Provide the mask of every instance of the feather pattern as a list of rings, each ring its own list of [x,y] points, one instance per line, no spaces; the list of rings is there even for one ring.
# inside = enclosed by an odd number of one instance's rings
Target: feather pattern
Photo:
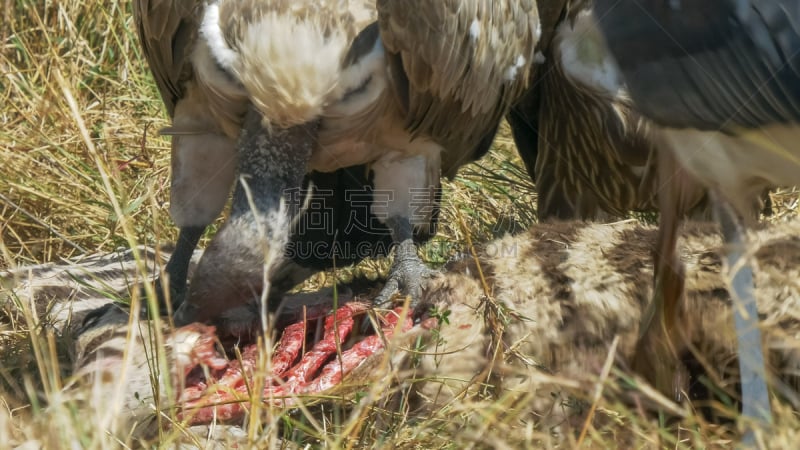
[[[656,187],[652,154],[655,147],[649,136],[648,124],[640,116],[622,86],[616,82],[614,76],[603,71],[606,62],[603,57],[602,41],[595,41],[590,26],[586,26],[588,15],[585,11],[572,23],[565,20],[560,23],[542,66],[541,85],[543,92],[540,114],[538,155],[535,168],[535,179],[540,190],[537,210],[541,217],[578,218],[592,218],[603,212],[623,216],[632,210],[653,210]]]
[[[753,128],[776,123],[796,123],[800,118],[800,26],[800,0],[728,0],[678,1],[648,0],[637,2],[603,0],[595,2],[600,25],[642,111],[662,125],[679,128],[690,127],[702,130],[724,130],[731,132],[738,128]]]
[[[536,81],[508,116],[520,154],[537,186],[537,211],[540,219],[602,219],[610,216],[625,216],[631,211],[649,211],[655,209],[655,199],[658,191],[654,153],[656,145],[648,121],[642,117],[630,97],[586,2],[566,2],[562,4],[548,3],[542,13],[543,38],[538,48],[541,56],[535,70]],[[703,190],[694,185],[691,207],[698,205],[703,198]]]
[[[243,1],[220,0],[208,6],[201,33],[207,40],[217,63],[241,83],[251,99],[264,116],[265,122],[284,128],[304,123],[316,118],[327,104],[338,83],[342,60],[358,28],[351,10],[351,2],[345,1],[282,0],[264,1],[255,0]]]
[[[381,34],[393,75],[401,73],[405,76],[393,78],[405,118],[405,124],[414,136],[427,135],[442,143],[446,150],[455,153],[466,151],[489,132],[527,87],[536,46],[541,30],[536,5],[533,1],[449,0],[432,2],[427,0],[378,0],[377,4]],[[444,155],[445,171],[453,159]]]
[[[450,0],[433,2],[422,0],[380,0],[376,2],[378,22],[362,31],[353,44],[361,49],[348,58],[343,77],[351,88],[340,93],[340,100],[324,111],[320,139],[322,150],[313,156],[311,165],[319,170],[327,170],[357,161],[370,163],[390,149],[411,157],[419,155],[442,160],[431,170],[452,177],[460,166],[480,157],[487,151],[501,119],[528,87],[536,47],[541,31],[536,4],[531,1]]]
[[[190,55],[197,36],[198,18],[204,2],[187,0],[182,1],[166,0],[134,0],[133,5],[134,21],[137,25],[137,29],[144,53],[170,117],[174,115],[175,104],[185,93],[183,83],[192,76]]]

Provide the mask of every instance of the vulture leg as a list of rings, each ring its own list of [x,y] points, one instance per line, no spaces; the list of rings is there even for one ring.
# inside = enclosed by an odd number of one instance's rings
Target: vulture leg
[[[724,249],[724,267],[731,285],[729,290],[734,306],[734,319],[738,343],[739,362],[742,394],[742,414],[745,419],[770,423],[771,419],[770,401],[765,378],[765,367],[761,335],[759,327],[757,304],[754,294],[754,285],[752,269],[745,259],[746,241],[745,231],[739,218],[730,205],[718,195],[714,195],[713,202],[716,215],[721,227],[725,244]]]
[[[238,145],[238,169],[239,179],[234,193],[230,216],[204,253],[195,271],[185,299],[175,313],[174,322],[179,326],[197,321],[202,322],[213,320],[230,334],[239,334],[251,331],[266,311],[261,306],[274,310],[278,304],[261,304],[262,293],[269,293],[274,272],[283,260],[289,238],[292,215],[287,208],[287,196],[301,189],[316,134],[316,122],[308,123],[281,130],[269,130],[261,123],[261,115],[252,107],[248,112]]]
[[[687,371],[680,360],[681,353],[685,349],[683,331],[680,327],[682,321],[679,316],[684,298],[684,267],[677,254],[678,237],[681,219],[692,206],[692,189],[694,181],[669,151],[656,151],[658,169],[660,222],[654,257],[654,299],[642,313],[640,335],[632,367],[662,393],[680,402],[688,379]]]
[[[410,220],[406,217],[394,217],[388,218],[387,224],[390,228],[395,242],[395,257],[386,283],[374,302],[376,306],[386,307],[391,301],[396,292],[410,296],[412,309],[417,307],[422,294],[422,288],[425,282],[437,272],[427,267],[417,254],[417,247],[413,239],[413,230]]]
[[[535,183],[535,171],[539,150],[538,146],[539,136],[539,93],[540,89],[538,86],[534,89],[530,89],[519,103],[512,108],[507,115],[506,119],[510,126],[516,147],[531,179]]]
[[[158,277],[155,282],[155,292],[161,314],[168,313],[167,304],[168,300],[172,310],[176,309],[183,300],[186,292],[188,277],[188,272],[192,256],[207,226],[186,226],[180,228],[175,248],[166,265],[163,274]],[[147,298],[143,288],[139,298]],[[146,304],[144,302],[142,311],[146,312]]]
[[[188,274],[192,255],[204,231],[220,214],[226,204],[234,182],[237,156],[235,140],[223,134],[205,112],[208,107],[193,88],[186,97],[176,102],[172,127],[162,133],[172,136],[172,151],[170,193],[170,215],[180,230],[174,252],[155,284],[155,291],[161,312],[166,313],[169,299],[173,311],[179,306],[186,294]]]
[[[372,211],[389,227],[395,247],[395,257],[386,283],[374,302],[377,306],[388,306],[396,292],[411,297],[412,308],[416,308],[421,297],[422,288],[435,271],[427,267],[418,255],[414,237],[415,227],[422,228],[431,226],[436,208],[439,165],[430,163],[432,159],[419,156],[408,158],[398,158],[392,154],[373,165],[376,194],[384,197],[383,201],[379,198],[373,200]]]

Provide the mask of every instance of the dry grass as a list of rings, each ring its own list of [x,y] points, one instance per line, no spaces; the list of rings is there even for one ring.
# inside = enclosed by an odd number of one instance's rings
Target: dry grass
[[[0,178],[0,268],[57,260],[79,254],[141,243],[149,245],[171,241],[177,235],[167,213],[168,191],[169,141],[157,135],[157,130],[167,124],[158,93],[143,60],[132,23],[129,2],[86,0],[59,2],[24,0],[2,0],[0,33],[0,160],[4,163]],[[11,381],[26,392],[0,396],[0,447],[35,439],[50,443],[49,448],[117,448],[122,444],[100,430],[58,392],[62,382],[54,337],[30,316],[13,323],[0,323],[3,363],[8,362],[13,353],[26,361],[19,365],[41,369],[41,374]],[[430,262],[442,262],[452,253],[463,250],[464,232],[457,219],[465,218],[472,240],[485,241],[508,231],[520,230],[536,220],[534,189],[512,149],[513,145],[506,129],[488,158],[463,170],[454,182],[448,183],[441,230],[426,256]],[[530,446],[537,440],[530,429],[516,427],[517,420],[500,400],[484,412],[481,424],[471,424],[456,437],[445,434],[440,418],[401,424],[388,441],[382,441],[365,427],[366,410],[351,412],[335,409],[324,416],[331,420],[316,428],[307,419],[277,414],[284,426],[304,430],[325,446],[425,448],[486,447],[502,443],[485,441],[485,430],[490,426],[503,431],[508,446]],[[657,441],[673,446],[725,447],[721,431],[699,423],[679,437],[657,424],[640,423],[634,414],[622,410],[601,412],[631,427],[631,445],[650,447]],[[777,219],[797,213],[799,194],[789,189],[773,196]],[[591,431],[583,445],[590,447],[616,447],[616,436]],[[784,411],[787,424],[776,434],[787,443],[796,443],[797,421]],[[385,262],[367,262],[354,272],[372,277],[385,269]],[[453,406],[451,414],[458,415],[477,406],[466,403]],[[9,342],[22,342],[31,337],[25,352],[7,346]],[[274,439],[275,431],[266,427],[259,430]],[[161,444],[171,442],[172,437],[165,435]]]
[[[127,2],[81,2],[56,4],[27,1],[10,2],[12,12],[6,26],[0,69],[3,75],[0,84],[3,105],[0,138],[4,167],[0,187],[2,197],[3,242],[8,264],[48,261],[84,252],[128,244],[121,232],[121,224],[128,219],[136,238],[142,242],[171,239],[173,235],[155,236],[155,231],[172,233],[165,207],[168,195],[168,142],[156,136],[155,130],[165,124],[155,88],[139,53]],[[66,101],[67,94],[74,97],[78,110],[73,112]],[[111,192],[103,182],[103,174],[110,179]],[[81,136],[81,122],[85,124],[88,137]],[[118,202],[124,216],[114,209],[113,202]],[[95,153],[87,146],[86,137],[92,143]]]

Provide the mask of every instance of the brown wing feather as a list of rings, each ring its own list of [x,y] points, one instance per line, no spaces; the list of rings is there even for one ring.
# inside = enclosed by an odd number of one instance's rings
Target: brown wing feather
[[[456,153],[474,150],[470,147],[490,132],[508,108],[527,86],[540,28],[535,2],[526,0],[377,0],[377,6],[382,39],[386,49],[397,96],[406,114],[406,125],[414,135],[428,135]],[[466,144],[468,148],[456,149]]]
[[[134,19],[144,53],[170,117],[174,115],[175,104],[184,95],[182,82],[191,77],[190,53],[195,41],[204,2],[200,0],[134,0],[133,5]]]

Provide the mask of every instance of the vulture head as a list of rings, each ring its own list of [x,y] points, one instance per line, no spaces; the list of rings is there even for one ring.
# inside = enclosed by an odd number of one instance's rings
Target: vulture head
[[[319,122],[317,118],[336,91],[342,62],[354,31],[354,21],[344,2],[221,0],[206,5],[200,26],[193,64],[197,79],[212,91],[222,95],[246,97],[250,103],[237,141],[238,173],[230,217],[212,241],[195,274],[186,299],[176,312],[175,321],[180,324],[213,319],[236,333],[251,327],[255,317],[261,317],[265,311],[258,310],[256,299],[268,293],[270,272],[282,258],[289,235],[291,219],[302,205],[291,203],[297,199],[316,139]]]

